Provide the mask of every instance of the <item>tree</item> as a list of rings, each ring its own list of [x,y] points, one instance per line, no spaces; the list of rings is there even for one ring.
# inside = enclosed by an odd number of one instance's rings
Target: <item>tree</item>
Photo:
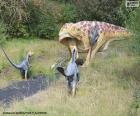
[[[79,16],[81,20],[94,20],[103,21],[111,23],[118,25],[124,25],[124,19],[125,21],[124,17],[121,16],[119,12],[121,5],[125,6],[124,0],[72,0],[72,2],[75,6],[78,12]],[[124,13],[123,15],[125,15]]]

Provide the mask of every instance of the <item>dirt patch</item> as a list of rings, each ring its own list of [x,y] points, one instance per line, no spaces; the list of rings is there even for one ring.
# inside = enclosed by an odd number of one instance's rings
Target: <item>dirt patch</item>
[[[15,100],[22,100],[26,97],[32,96],[32,95],[37,93],[39,91],[47,89],[50,84],[51,81],[49,80],[50,79],[44,76],[37,76],[37,78],[33,79],[29,79],[28,81],[22,80],[24,81],[13,82],[12,84],[5,88],[1,89],[0,90],[0,100],[1,104],[0,105],[6,107],[10,105],[10,103],[11,103]]]

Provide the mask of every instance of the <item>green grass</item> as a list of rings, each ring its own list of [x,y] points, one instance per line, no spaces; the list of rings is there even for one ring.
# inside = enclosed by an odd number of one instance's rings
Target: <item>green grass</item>
[[[53,61],[57,61],[61,54],[62,54],[60,50],[61,48],[59,50],[58,47],[62,45],[54,41],[49,41],[34,39],[36,40],[22,40],[24,39],[17,40],[13,39],[12,41],[7,41],[4,46],[4,48],[9,57],[17,64],[24,59],[26,55],[29,50],[33,51],[34,53],[33,57],[32,55],[31,63],[32,67],[31,68],[31,73],[33,77],[37,75],[43,74],[44,75],[49,75],[49,77],[54,77],[54,71],[50,70],[52,69],[50,68],[53,63],[56,63]],[[1,54],[0,57],[0,72],[1,70],[0,77],[0,83],[6,82],[5,83],[0,85],[0,88],[2,88],[6,86],[11,83],[11,80],[21,80],[20,74],[19,71],[13,68],[5,57],[1,49],[0,54]],[[64,46],[61,47],[63,48]]]
[[[120,41],[112,42],[108,49],[103,53],[97,53],[95,58],[92,60],[90,65],[86,68],[80,68],[81,76],[80,82],[78,88],[79,88],[76,96],[72,97],[67,94],[67,89],[66,82],[63,76],[57,81],[53,83],[49,89],[44,91],[41,91],[34,95],[24,99],[26,100],[20,101],[21,102],[16,101],[12,104],[10,108],[5,109],[7,111],[14,111],[19,112],[17,111],[36,112],[47,112],[47,116],[139,116],[140,114],[140,68],[140,56],[136,52],[134,45],[130,40],[126,41]],[[30,49],[35,52],[32,61],[33,68],[32,69],[32,74],[36,75],[40,73],[44,74],[53,75],[53,72],[50,71],[50,67],[61,55],[65,55],[65,51],[69,51],[56,41],[40,40],[14,40],[12,41],[6,42],[5,48],[9,55],[14,61],[18,61],[20,58],[20,52],[24,53]],[[2,88],[10,83],[12,79],[15,80],[19,80],[20,78],[19,73],[12,68],[7,61],[3,55],[1,57],[1,61],[4,65],[4,68],[2,69],[0,81],[2,83],[0,86]],[[4,71],[8,69],[9,72],[4,75]],[[1,112],[4,110],[2,107]]]

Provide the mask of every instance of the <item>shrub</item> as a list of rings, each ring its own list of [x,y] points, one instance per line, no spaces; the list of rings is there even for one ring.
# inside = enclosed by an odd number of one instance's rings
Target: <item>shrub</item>
[[[77,15],[76,8],[72,5],[68,4],[64,6],[61,19],[61,22],[66,23],[70,22],[74,22],[78,21],[79,17],[78,19],[78,13]]]
[[[3,44],[6,38],[5,31],[5,26],[1,20],[0,23],[0,44]]]
[[[132,38],[131,36],[132,40],[131,38],[132,42],[131,40],[131,45],[129,46],[131,51],[135,54],[138,55],[140,54],[140,8],[134,8],[132,12],[129,13],[129,17],[126,21],[126,26],[133,34]]]
[[[78,1],[73,0],[73,4],[75,5],[76,9],[77,9],[78,15],[80,18],[80,20],[92,20],[92,21],[94,20],[103,21],[111,23],[118,25],[123,26],[125,25],[125,21],[128,17],[129,12],[131,12],[131,8],[129,11],[126,7],[125,4],[125,0],[98,0],[100,1],[94,0],[79,0],[81,1],[77,0]]]
[[[6,33],[11,37],[24,37],[35,36],[46,39],[52,39],[56,38],[57,35],[59,30],[62,25],[63,24],[67,22],[74,22],[78,19],[77,16],[76,11],[73,5],[68,4],[64,4],[64,2],[59,2],[47,0],[43,1],[45,0],[29,0],[31,1],[23,0],[11,0],[7,1],[3,0],[0,0],[1,4],[0,5],[0,17],[3,21],[6,26]]]
[[[50,10],[48,8],[45,13],[43,10],[44,9],[38,9],[38,7],[36,7],[30,6],[30,18],[27,23],[29,28],[28,29],[29,33],[32,35],[34,35],[41,38],[45,38],[50,39],[55,37],[56,35],[57,27],[53,16]]]
[[[28,2],[25,0],[10,0],[4,1],[6,0],[0,0],[0,17],[2,21],[6,24],[6,33],[10,35],[11,36],[23,36],[27,34],[27,27],[28,26],[24,25],[28,19],[28,12],[26,8],[27,8],[27,6]]]
[[[49,1],[46,1],[46,2],[43,9],[38,10],[38,8],[32,7],[33,8],[31,14],[32,19],[28,22],[30,29],[30,33],[34,33],[33,34],[42,38],[52,39],[56,38],[61,27],[64,23],[72,22],[76,22],[78,20],[78,16],[75,7],[73,5],[61,3]]]

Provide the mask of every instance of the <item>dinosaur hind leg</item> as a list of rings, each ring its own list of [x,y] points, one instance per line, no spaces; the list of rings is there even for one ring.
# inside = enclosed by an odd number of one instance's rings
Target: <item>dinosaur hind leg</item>
[[[94,58],[97,51],[105,44],[106,40],[104,36],[104,34],[101,34],[96,44],[96,45],[91,52],[91,57],[89,58]]]
[[[28,78],[28,72],[29,71],[25,70],[25,80],[29,79]]]
[[[20,68],[20,72],[22,79],[25,79],[25,71],[21,69]]]

